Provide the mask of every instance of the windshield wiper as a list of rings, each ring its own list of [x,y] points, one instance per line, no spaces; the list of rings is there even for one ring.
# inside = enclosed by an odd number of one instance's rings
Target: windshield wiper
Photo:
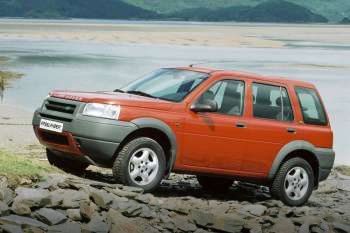
[[[116,89],[112,92],[117,92],[124,93],[126,92],[120,89]]]
[[[147,93],[141,91],[137,91],[133,90],[134,91],[127,91],[127,93],[132,94],[143,96],[153,98],[158,98],[154,96]]]

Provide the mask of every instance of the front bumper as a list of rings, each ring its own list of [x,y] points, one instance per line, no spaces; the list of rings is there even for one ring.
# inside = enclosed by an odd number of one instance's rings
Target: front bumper
[[[335,154],[334,150],[330,149],[322,148],[316,148],[315,153],[319,163],[319,180],[320,182],[326,180],[328,177],[333,167],[335,159]]]
[[[87,157],[86,159],[91,163],[102,166],[111,167],[113,163],[113,159],[120,143],[132,132],[137,129],[137,126],[133,123],[107,119],[85,116],[81,114],[86,104],[80,102],[49,97],[49,99],[44,102],[43,106],[34,113],[33,122],[33,126],[36,134],[41,144],[54,151],[60,152],[70,156],[72,159],[81,159],[81,157]],[[63,123],[63,133],[57,133],[41,129],[39,127],[41,118]],[[61,112],[66,109],[50,109],[45,106],[48,101],[58,104],[58,106],[64,105],[75,106],[74,113]]]

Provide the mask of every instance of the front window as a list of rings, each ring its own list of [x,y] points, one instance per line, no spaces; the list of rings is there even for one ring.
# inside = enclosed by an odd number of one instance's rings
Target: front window
[[[218,106],[218,111],[216,112],[227,115],[239,116],[243,115],[244,99],[244,95],[245,85],[243,81],[231,80],[223,80],[216,83],[212,86],[205,92],[201,96],[198,100],[199,103],[204,103],[208,100],[215,101]]]
[[[175,69],[160,69],[141,79],[135,81],[123,88],[122,89],[123,92],[140,95],[161,99],[170,101],[175,102],[180,102],[200,84],[208,77],[208,74],[197,72],[185,70]]]

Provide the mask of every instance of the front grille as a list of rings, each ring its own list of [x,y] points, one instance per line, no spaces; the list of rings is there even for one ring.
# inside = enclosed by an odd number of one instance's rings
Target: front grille
[[[76,105],[66,103],[58,102],[50,100],[48,100],[45,105],[46,109],[49,110],[63,113],[72,114],[73,114],[76,108]]]
[[[61,135],[53,133],[52,133],[41,131],[40,134],[41,137],[44,141],[56,144],[65,145],[69,145],[68,139],[65,135]]]

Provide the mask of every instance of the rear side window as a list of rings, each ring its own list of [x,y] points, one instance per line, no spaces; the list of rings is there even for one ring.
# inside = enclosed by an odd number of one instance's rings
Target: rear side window
[[[283,121],[293,121],[294,119],[293,111],[287,90],[283,87],[263,84],[255,83],[253,85],[253,113],[254,117],[259,118],[269,119]]]
[[[327,125],[328,121],[322,104],[315,90],[307,88],[304,88],[298,87],[295,89],[298,97],[299,102],[303,116],[304,123],[308,124],[317,125]]]

